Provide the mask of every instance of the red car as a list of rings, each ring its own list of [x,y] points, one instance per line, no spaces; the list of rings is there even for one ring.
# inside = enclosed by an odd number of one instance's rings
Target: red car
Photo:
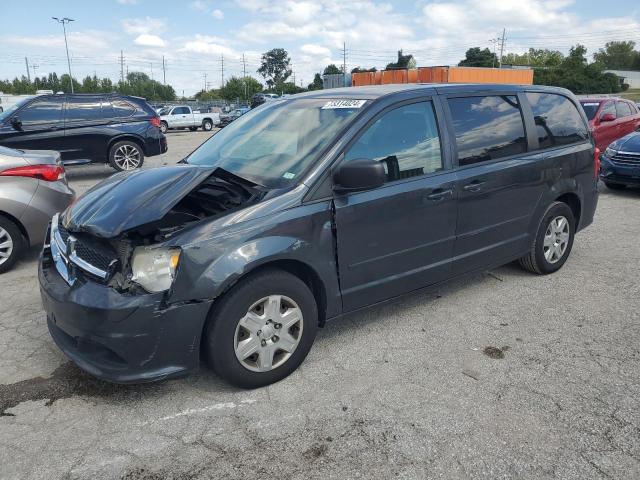
[[[595,98],[581,98],[580,101],[589,121],[589,125],[593,133],[596,145],[602,153],[614,141],[632,132],[640,129],[640,111],[634,102],[619,98],[605,97]]]

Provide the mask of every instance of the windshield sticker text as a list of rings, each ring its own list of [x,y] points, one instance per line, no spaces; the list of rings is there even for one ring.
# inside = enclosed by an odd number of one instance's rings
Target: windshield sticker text
[[[345,100],[332,100],[327,102],[321,109],[331,109],[352,108],[361,108],[366,102],[366,100],[353,100],[349,99]]]

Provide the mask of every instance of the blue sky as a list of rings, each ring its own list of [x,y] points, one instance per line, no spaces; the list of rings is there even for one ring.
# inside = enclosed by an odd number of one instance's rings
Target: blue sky
[[[445,0],[387,1],[365,0],[281,0],[92,0],[34,0],[23,2],[3,0],[0,8],[0,79],[26,74],[24,56],[28,57],[37,75],[66,71],[66,60],[61,26],[52,20],[52,16],[75,18],[68,31],[73,73],[77,77],[95,73],[116,80],[120,76],[119,55],[123,49],[126,68],[145,72],[162,81],[162,56],[166,61],[166,79],[179,93],[192,94],[204,87],[205,73],[210,87],[218,87],[222,80],[222,57],[225,78],[242,74],[244,53],[247,73],[261,79],[256,73],[261,53],[271,48],[282,47],[289,51],[298,83],[306,84],[329,63],[342,63],[342,44],[347,44],[347,66],[382,67],[394,59],[396,50],[401,48],[415,56],[419,66],[453,64],[462,58],[467,48],[477,46],[493,48],[490,40],[499,36],[504,27],[507,31],[506,52],[521,52],[530,46],[567,51],[570,46],[579,42],[586,45],[591,53],[609,40],[630,39],[640,44],[640,2],[628,0],[609,2],[586,0]]]

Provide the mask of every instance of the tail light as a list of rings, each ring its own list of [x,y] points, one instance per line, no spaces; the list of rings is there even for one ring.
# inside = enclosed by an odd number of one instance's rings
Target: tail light
[[[151,126],[152,125],[159,128],[161,125],[161,121],[160,117],[155,116],[150,119]]]
[[[65,171],[63,165],[43,164],[41,165],[32,165],[8,169],[0,172],[0,176],[13,176],[34,178],[51,182],[56,181],[63,177],[64,177]]]
[[[596,179],[598,179],[600,170],[600,149],[597,147],[595,147],[594,152],[594,174]]]

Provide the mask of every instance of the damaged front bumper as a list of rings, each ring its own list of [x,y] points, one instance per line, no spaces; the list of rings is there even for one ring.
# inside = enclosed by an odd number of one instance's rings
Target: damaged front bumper
[[[167,293],[145,294],[121,293],[106,284],[102,284],[81,274],[73,275],[73,282],[61,275],[51,250],[49,233],[39,263],[39,279],[42,302],[47,315],[48,328],[56,344],[78,366],[98,378],[116,383],[137,383],[153,381],[184,375],[198,368],[201,332],[211,304],[210,300],[171,304],[166,301]],[[72,273],[78,267],[70,263],[66,265]]]

